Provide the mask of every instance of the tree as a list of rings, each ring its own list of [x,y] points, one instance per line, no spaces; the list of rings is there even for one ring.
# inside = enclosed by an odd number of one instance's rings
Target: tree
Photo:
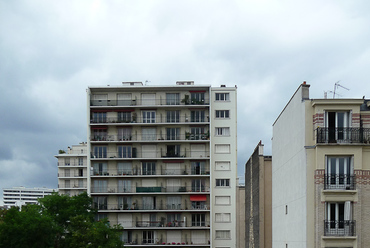
[[[92,206],[92,199],[85,193],[71,197],[55,193],[39,200],[40,205],[28,205],[23,207],[21,212],[18,207],[14,207],[0,214],[0,248],[7,247],[21,248],[36,247],[78,248],[85,247],[97,248],[104,247],[110,248],[117,247],[123,247],[123,242],[121,242],[119,236],[122,229],[119,226],[111,227],[108,221],[104,220],[99,222],[93,221],[96,213]]]

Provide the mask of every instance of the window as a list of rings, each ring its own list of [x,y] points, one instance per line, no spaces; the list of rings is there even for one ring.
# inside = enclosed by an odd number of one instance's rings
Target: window
[[[93,130],[93,140],[96,141],[103,141],[107,140],[107,129],[95,129],[97,130]]]
[[[180,119],[180,111],[178,110],[175,110],[171,111],[166,111],[166,119],[167,123],[178,123]]]
[[[94,158],[107,158],[107,147],[105,146],[100,147],[96,146],[94,148]]]
[[[326,177],[325,184],[325,189],[354,189],[355,184],[354,180],[353,171],[351,164],[352,157],[350,156],[337,157],[333,156],[328,156],[327,159]]]
[[[128,106],[132,105],[132,101],[131,100],[132,98],[131,93],[119,93],[121,94],[117,94],[117,105],[120,106]]]
[[[120,162],[118,163],[117,164],[117,174],[120,175],[131,175],[133,174],[132,167],[132,163],[130,162]]]
[[[104,219],[107,219],[108,217],[108,215],[104,213],[105,214],[99,213],[95,215],[95,221],[100,221]]]
[[[70,188],[70,180],[65,180],[65,188]]]
[[[216,144],[215,147],[215,152],[218,153],[230,153],[230,145],[228,144]]]
[[[118,122],[121,122],[128,123],[132,121],[131,114],[131,112],[118,112],[117,114],[117,118]]]
[[[218,222],[231,222],[231,214],[229,213],[216,213],[215,216],[215,221]]]
[[[354,228],[352,220],[352,210],[351,201],[346,201],[348,202],[326,203],[326,218],[325,231],[325,235],[332,236],[350,236],[354,235]]]
[[[78,182],[78,188],[84,188],[84,186],[83,179],[79,179]]]
[[[132,158],[132,147],[130,146],[118,146],[118,157],[121,158]]]
[[[78,172],[78,176],[81,177],[83,176],[83,169],[79,169]]]
[[[216,118],[227,118],[231,117],[229,115],[229,110],[216,110]]]
[[[156,175],[156,163],[154,162],[142,162],[142,175]]]
[[[144,123],[155,123],[156,121],[156,112],[154,111],[142,111],[143,124]]]
[[[107,113],[105,112],[93,112],[92,114],[92,118],[91,122],[94,123],[106,123],[107,121]]]
[[[230,128],[228,127],[216,127],[215,132],[217,137],[218,136],[230,136]]]
[[[65,174],[64,176],[66,177],[70,177],[70,169],[66,169],[64,170]]]
[[[205,93],[203,92],[194,92],[192,93],[191,94],[191,104],[202,105],[205,103]]]
[[[107,164],[108,163],[94,163],[93,166],[93,175],[108,175]]]
[[[192,214],[192,226],[205,226],[205,214]]]
[[[230,179],[216,179],[216,187],[229,187],[230,185]]]
[[[227,101],[231,100],[229,98],[229,93],[217,93],[215,94],[216,98],[216,101]]]
[[[180,103],[180,97],[179,93],[166,93],[166,105],[179,105]]]
[[[146,210],[151,210],[156,209],[156,198],[152,196],[148,196],[146,197],[142,197],[143,209]]]
[[[104,94],[96,94],[92,95],[92,97],[93,100],[91,101],[93,106],[106,106],[107,104],[108,95]]]
[[[93,186],[94,184],[93,192],[98,193],[104,193],[108,192],[107,185],[107,180],[95,180]]]
[[[191,127],[190,132],[190,134],[189,139],[192,140],[201,140],[201,139],[205,140],[207,138],[205,133],[204,132],[204,128],[202,127]]]
[[[218,170],[230,170],[230,162],[228,161],[216,161],[215,164],[215,169]]]
[[[132,207],[132,197],[130,196],[119,196],[118,199],[118,206],[120,210],[135,209],[133,208]]]
[[[193,179],[192,182],[192,192],[205,192],[205,180],[203,179]]]
[[[216,230],[216,239],[230,239],[230,230]]]
[[[130,128],[117,128],[118,134],[118,140],[120,141],[131,140],[132,138],[132,129]]]
[[[326,121],[326,126],[328,129],[328,141],[331,142],[338,142],[348,140],[350,137],[350,133],[348,127],[350,127],[350,112],[344,111],[338,111],[336,112],[326,112],[326,118],[325,123]]]
[[[205,120],[205,111],[201,110],[197,110],[195,111],[191,111],[191,122],[204,122]]]
[[[166,134],[167,132],[166,140],[180,140],[180,128],[166,128]]]
[[[181,209],[181,196],[168,196],[167,199],[167,209]]]
[[[155,105],[156,103],[156,97],[155,93],[142,93],[142,105]]]
[[[230,205],[230,196],[216,196],[215,199],[215,204],[218,205]]]
[[[142,242],[145,244],[154,244],[154,239],[155,241],[154,235],[154,231],[143,231],[142,236]]]
[[[156,128],[142,128],[142,140],[157,140],[156,133]]]
[[[120,240],[127,244],[130,244],[132,241],[132,231],[123,231],[120,237],[122,239]]]
[[[204,161],[200,161],[198,162],[191,162],[191,174],[194,175],[202,175],[206,174],[205,169],[205,163]],[[208,173],[209,175],[209,172]]]
[[[167,145],[167,152],[166,156],[169,157],[179,157],[180,155],[180,145]]]
[[[94,208],[100,210],[107,210],[107,197],[93,197]]]
[[[131,180],[118,180],[118,191],[119,193],[132,192],[131,183],[132,185]]]
[[[78,158],[78,165],[81,166],[85,163],[82,162],[85,160],[82,158]]]

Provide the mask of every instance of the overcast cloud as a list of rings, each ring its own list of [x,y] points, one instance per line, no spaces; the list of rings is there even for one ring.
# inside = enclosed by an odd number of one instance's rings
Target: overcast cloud
[[[327,0],[295,1],[291,0],[217,1],[169,1],[151,1],[85,0],[73,1],[27,0],[2,0],[0,4],[0,152],[0,188],[17,186],[57,188],[57,161],[54,157],[59,150],[86,140],[86,87],[97,85],[117,85],[124,81],[149,81],[148,85],[172,85],[179,80],[193,80],[198,84],[238,86],[238,175],[243,176],[245,163],[260,140],[265,144],[265,155],[271,154],[272,124],[299,85],[304,81],[311,85],[311,98],[322,98],[326,90],[329,97],[333,97],[334,84],[338,81],[350,91],[340,88],[336,91],[344,98],[370,98],[370,30],[369,1]]]

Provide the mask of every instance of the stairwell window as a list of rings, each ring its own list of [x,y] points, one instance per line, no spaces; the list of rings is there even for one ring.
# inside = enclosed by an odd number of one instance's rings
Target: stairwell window
[[[216,110],[215,115],[216,113],[216,118],[230,118],[230,114],[229,112],[231,111],[227,110]]]
[[[216,126],[215,131],[216,136],[230,136],[230,128],[228,127],[217,127]]]
[[[216,101],[229,101],[230,99],[229,97],[229,93],[216,93],[216,95],[215,93]]]
[[[230,236],[230,230],[216,230],[216,239],[228,239],[232,238]]]
[[[230,179],[216,179],[216,187],[229,187],[230,185]]]

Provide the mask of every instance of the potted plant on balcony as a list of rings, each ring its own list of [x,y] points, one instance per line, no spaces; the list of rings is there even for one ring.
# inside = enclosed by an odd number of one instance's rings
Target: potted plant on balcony
[[[183,104],[187,105],[189,104],[189,95],[185,95],[183,99],[182,98],[181,103],[185,103]]]

